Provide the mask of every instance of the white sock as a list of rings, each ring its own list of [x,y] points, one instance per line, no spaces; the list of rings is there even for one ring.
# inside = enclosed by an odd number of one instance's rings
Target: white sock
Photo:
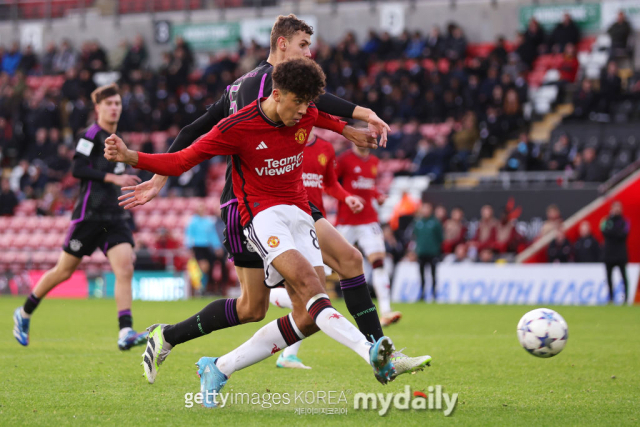
[[[228,377],[235,372],[259,362],[271,356],[287,346],[287,344],[278,326],[278,321],[283,321],[279,319],[267,324],[258,331],[247,341],[229,353],[220,357],[217,361],[216,365],[220,371]],[[288,318],[294,331],[298,338],[303,339],[304,337],[295,324],[292,315],[289,313]]]
[[[119,334],[119,339],[121,339],[125,337],[130,330],[131,332],[132,328],[130,327],[127,327],[120,329]]]
[[[24,307],[22,307],[21,310],[21,316],[24,318],[28,319],[32,316],[31,315],[25,312]]]
[[[378,307],[381,314],[385,314],[391,312],[390,299],[390,280],[384,268],[377,268],[373,270],[372,283],[375,291],[378,302]]]
[[[271,289],[270,296],[270,302],[274,305],[281,308],[286,308],[293,309],[292,303],[290,298],[285,288],[275,288]]]
[[[355,351],[358,354],[368,363],[370,362],[369,352],[371,345],[360,331],[330,305],[330,301],[328,295],[324,294],[318,294],[309,300],[306,306],[311,316],[315,318],[315,322],[320,329],[326,334],[333,339]]]
[[[299,341],[287,347],[283,350],[283,355],[285,358],[289,356],[297,356],[300,347],[303,341]]]

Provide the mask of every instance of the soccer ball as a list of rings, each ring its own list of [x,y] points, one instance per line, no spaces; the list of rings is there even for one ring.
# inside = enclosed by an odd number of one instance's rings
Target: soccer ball
[[[566,344],[568,337],[568,326],[564,319],[556,312],[550,309],[544,308],[539,308],[526,313],[520,320],[517,328],[518,338],[523,348],[533,355],[538,357],[545,358],[553,357],[562,351]]]

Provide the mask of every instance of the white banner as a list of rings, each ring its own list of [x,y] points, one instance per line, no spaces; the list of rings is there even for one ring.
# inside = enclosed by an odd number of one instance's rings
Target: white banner
[[[637,32],[640,27],[640,3],[636,0],[625,1],[623,0],[619,0],[615,1],[606,1],[601,4],[601,27],[605,32],[617,19],[618,12],[622,10],[625,14],[633,30]]]
[[[241,26],[240,30],[242,39],[244,43],[249,43],[254,39],[260,46],[269,46],[271,30],[275,21],[275,18],[258,18],[254,19],[246,19],[241,21]],[[309,25],[314,28],[314,34],[311,38],[312,48],[314,48],[313,44],[315,43],[318,29],[316,16],[310,15],[302,15],[297,18],[304,20]]]
[[[43,39],[43,32],[44,28],[43,24],[39,23],[30,23],[26,24],[20,24],[20,45],[23,50],[26,46],[31,45],[35,53],[40,53],[44,52]]]
[[[464,304],[514,304],[537,305],[599,305],[608,303],[608,291],[604,264],[470,264],[439,264],[437,270],[437,301],[441,303]],[[393,302],[416,302],[420,294],[420,279],[418,263],[404,261],[397,264],[393,281],[392,298]],[[627,271],[630,287],[629,302],[634,300],[640,272],[640,264],[628,264]],[[624,286],[619,270],[615,268],[613,277],[615,302],[621,303],[624,293]],[[426,300],[432,300],[430,270],[427,269],[425,277],[428,289]]]
[[[405,30],[405,5],[402,3],[384,3],[379,6],[380,20],[380,29],[388,32],[392,36],[398,36]]]

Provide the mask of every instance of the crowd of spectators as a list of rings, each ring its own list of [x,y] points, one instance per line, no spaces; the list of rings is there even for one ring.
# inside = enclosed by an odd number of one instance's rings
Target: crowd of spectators
[[[76,186],[68,174],[73,153],[74,136],[92,120],[93,112],[89,95],[109,72],[118,71],[124,110],[118,131],[146,134],[143,151],[165,150],[179,129],[199,117],[237,77],[253,68],[269,54],[267,49],[254,43],[246,45],[239,41],[236,53],[220,52],[210,55],[209,66],[197,69],[195,53],[184,40],[177,38],[172,49],[164,53],[159,67],[151,67],[145,40],[139,36],[108,52],[95,39],[77,46],[70,40],[48,44],[42,54],[36,56],[31,47],[14,43],[7,49],[0,48],[0,166],[18,198],[55,198],[57,193],[73,199]],[[419,32],[406,32],[396,38],[372,32],[366,40],[359,41],[349,32],[336,46],[319,41],[315,57],[326,72],[328,91],[374,110],[397,130],[391,136],[387,149],[379,152],[381,157],[407,159],[411,165],[403,174],[428,175],[440,182],[447,171],[467,169],[479,155],[487,155],[525,125],[521,108],[527,97],[526,67],[509,57],[503,38],[487,58],[467,57],[467,37],[458,25],[450,24],[444,29],[435,26],[425,37]],[[420,128],[423,123],[449,123],[447,134],[426,137]],[[206,165],[200,176],[189,183],[190,195],[205,196]],[[60,84],[34,86],[28,83],[35,76],[60,76]],[[151,143],[151,132],[167,132],[168,138],[165,144]],[[183,191],[179,180],[172,180],[174,186]]]

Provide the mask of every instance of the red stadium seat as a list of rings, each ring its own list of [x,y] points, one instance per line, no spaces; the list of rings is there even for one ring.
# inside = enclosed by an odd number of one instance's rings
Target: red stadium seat
[[[13,240],[17,237],[17,233],[16,235],[13,230],[9,230],[3,229],[2,235],[0,239],[0,253],[1,253],[3,249],[11,249],[13,246]]]

